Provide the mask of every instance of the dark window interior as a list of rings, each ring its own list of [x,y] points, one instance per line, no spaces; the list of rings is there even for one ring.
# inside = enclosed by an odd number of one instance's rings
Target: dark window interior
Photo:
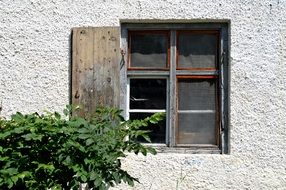
[[[130,109],[166,109],[166,79],[130,79]]]

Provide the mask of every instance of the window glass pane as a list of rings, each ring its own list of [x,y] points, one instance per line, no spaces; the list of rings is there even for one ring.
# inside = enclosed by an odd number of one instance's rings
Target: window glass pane
[[[179,35],[178,44],[178,68],[215,68],[216,66],[216,62],[217,40],[217,36],[213,34],[197,34],[183,33]]]
[[[149,34],[132,34],[131,39],[131,67],[141,67],[166,68],[167,66],[167,57],[168,43],[168,39],[166,35],[162,34],[151,34],[147,33]]]
[[[178,79],[178,105],[179,110],[215,110],[216,98],[216,79]]]
[[[130,79],[130,109],[166,109],[166,79]]]
[[[150,138],[152,143],[165,143],[166,131],[166,121],[165,119],[156,124],[150,124],[146,127],[142,127],[141,129],[146,130],[151,130],[151,133],[150,131],[149,136]],[[130,113],[130,119],[143,119],[152,115],[154,113]],[[142,138],[138,138],[138,141],[141,142],[147,143],[147,141]]]
[[[178,122],[179,126],[178,131],[178,136],[177,143],[180,144],[216,144],[215,135],[216,134],[215,129],[215,113],[179,113],[178,116]]]

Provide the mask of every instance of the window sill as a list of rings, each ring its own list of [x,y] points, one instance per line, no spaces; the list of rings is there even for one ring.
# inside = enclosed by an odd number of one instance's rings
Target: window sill
[[[221,154],[221,150],[216,146],[212,145],[198,145],[186,146],[168,147],[167,145],[163,144],[148,144],[143,143],[144,145],[152,147],[158,152],[156,153],[169,153],[188,154]]]

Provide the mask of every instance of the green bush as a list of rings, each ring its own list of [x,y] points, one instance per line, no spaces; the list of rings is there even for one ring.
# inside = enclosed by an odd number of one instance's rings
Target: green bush
[[[153,148],[144,146],[135,140],[139,137],[142,137],[149,141],[148,130],[142,130],[142,126],[148,127],[148,123],[156,123],[162,119],[163,114],[156,114],[143,120],[124,121],[120,114],[121,112],[115,108],[98,108],[93,116],[88,119],[80,117],[74,116],[67,119],[72,110],[70,105],[66,107],[64,117],[57,112],[40,115],[36,113],[24,115],[18,112],[8,120],[0,118],[0,189],[19,189],[23,190],[27,189],[40,190],[51,188],[52,189],[78,189],[81,183],[86,183],[89,188],[98,189],[102,190],[120,183],[125,182],[132,186],[137,179],[131,176],[125,171],[121,169],[121,159],[126,157],[126,152],[142,153],[145,156],[148,152],[153,154],[157,153]]]

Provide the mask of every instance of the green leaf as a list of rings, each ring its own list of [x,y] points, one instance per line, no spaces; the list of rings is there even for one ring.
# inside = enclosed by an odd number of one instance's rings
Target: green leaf
[[[64,163],[69,165],[70,163],[71,165],[71,160],[70,156],[67,156],[64,162]]]
[[[154,155],[158,154],[157,153],[155,149],[151,147],[147,147],[148,151],[149,152]]]
[[[14,132],[17,134],[19,134],[23,132],[24,130],[24,128],[20,127],[18,127],[14,129]]]
[[[117,172],[113,172],[115,173],[112,173],[112,175],[116,184],[119,184],[120,182],[119,174]]]
[[[141,135],[147,142],[151,143],[151,140],[148,134],[143,134]]]
[[[89,137],[92,135],[89,134],[80,134],[78,137],[78,138],[86,140],[85,139],[91,138]]]
[[[87,180],[86,176],[85,175],[81,175],[80,177],[83,182],[86,182]]]
[[[18,176],[12,176],[11,179],[12,180],[14,184],[16,184],[18,180]]]
[[[68,109],[64,109],[63,112],[65,116],[69,116],[70,115],[70,111]]]
[[[147,154],[147,152],[146,148],[141,148],[141,151],[144,156],[148,155]]]
[[[157,120],[154,118],[150,118],[149,122],[150,120],[150,123],[155,124],[157,123]]]
[[[10,175],[11,176],[17,174],[18,170],[17,168],[9,168],[7,169],[1,170],[1,173],[5,173]]]
[[[129,185],[133,187],[134,186],[134,182],[132,178],[127,177],[126,179],[128,184]]]
[[[53,164],[38,164],[38,168],[37,166],[36,171],[41,170],[39,169],[50,170],[54,170],[55,168]]]
[[[23,172],[22,172],[18,174],[17,173],[18,178],[23,179],[26,177],[31,175],[31,172],[25,171]]]
[[[11,135],[11,131],[6,131],[8,132],[0,133],[0,139],[4,139],[7,140],[5,139]]]
[[[77,130],[77,132],[82,133],[89,133],[91,131],[89,129],[85,128],[81,128]]]
[[[107,190],[107,188],[102,182],[100,186],[99,185],[99,190]]]
[[[102,183],[102,178],[98,176],[94,181],[94,186],[96,187],[100,187]]]
[[[87,125],[87,121],[83,118],[78,118],[72,121],[69,121],[68,124],[69,126],[74,127],[86,126]]]
[[[85,158],[84,161],[85,164],[88,165],[92,162],[87,158]]]
[[[57,112],[54,112],[55,118],[59,120],[60,118],[61,120],[61,115]]]
[[[0,157],[0,161],[2,161],[6,162],[6,166],[9,160],[10,162],[10,160],[8,156],[4,156],[6,157]]]
[[[9,189],[13,187],[13,183],[12,179],[7,179],[7,181],[6,181],[8,185],[8,187]]]
[[[91,145],[94,141],[92,138],[90,138],[86,140],[86,144],[87,146]]]
[[[34,133],[28,133],[30,134],[22,135],[22,136],[25,140],[29,141],[33,140],[37,140],[41,141],[43,136],[44,135],[38,135]]]
[[[19,122],[24,118],[23,114],[19,113],[21,112],[15,112],[17,113],[11,116],[12,120],[15,120],[13,121]]]
[[[95,180],[97,177],[97,173],[93,171],[91,171],[90,174],[90,180]]]

